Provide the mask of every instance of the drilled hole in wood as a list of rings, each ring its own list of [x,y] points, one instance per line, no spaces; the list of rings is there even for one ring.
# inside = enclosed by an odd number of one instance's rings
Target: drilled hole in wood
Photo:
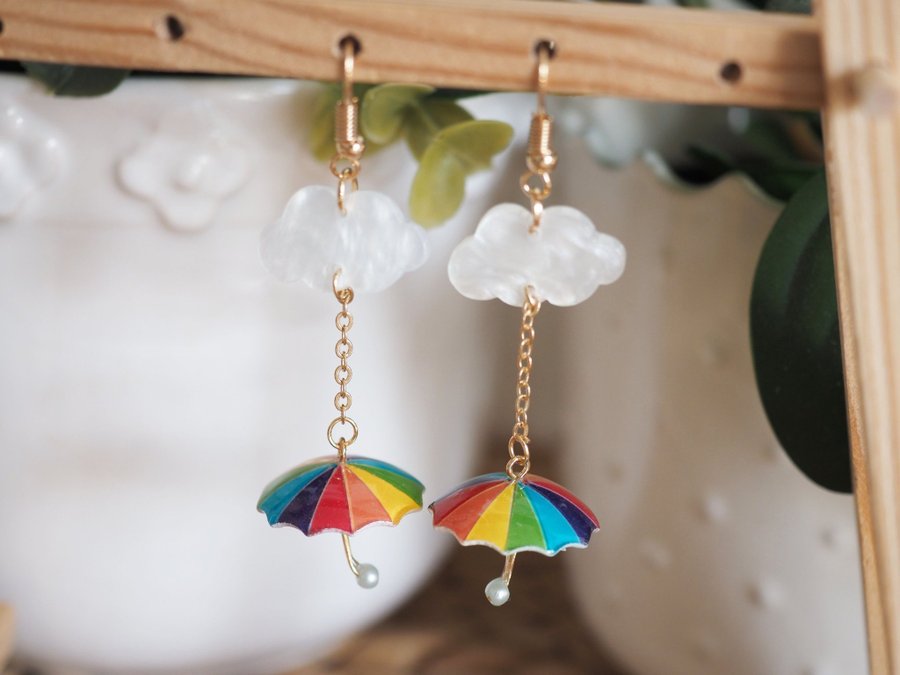
[[[338,50],[339,54],[343,54],[346,46],[348,44],[352,45],[354,55],[358,55],[361,51],[361,43],[354,35],[348,34],[340,39],[338,43]]]
[[[735,84],[740,81],[743,75],[743,71],[741,66],[738,62],[730,61],[722,65],[719,75],[722,80],[730,84]]]
[[[170,14],[162,18],[158,25],[157,32],[160,38],[172,41],[179,41],[185,34],[185,27],[181,20],[176,15]]]
[[[550,59],[552,59],[556,56],[557,46],[555,42],[556,41],[543,39],[536,42],[534,48],[534,54],[539,54],[541,50],[546,50]]]

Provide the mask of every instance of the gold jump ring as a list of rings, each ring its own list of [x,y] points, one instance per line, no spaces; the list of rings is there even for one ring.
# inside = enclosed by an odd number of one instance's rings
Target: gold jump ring
[[[359,434],[359,430],[355,421],[348,417],[339,417],[334,419],[328,427],[327,436],[330,444],[336,449],[341,450],[341,446],[348,447],[354,443],[357,439]],[[352,428],[353,432],[352,436],[348,440],[344,435],[335,440],[333,433],[338,424],[347,424]]]

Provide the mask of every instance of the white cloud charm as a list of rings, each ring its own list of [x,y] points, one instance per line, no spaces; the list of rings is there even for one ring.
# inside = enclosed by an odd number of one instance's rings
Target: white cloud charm
[[[625,269],[625,247],[616,238],[598,231],[590,219],[579,210],[565,206],[550,207],[543,212],[540,227],[531,234],[532,215],[528,209],[514,203],[504,203],[491,208],[480,221],[474,234],[461,242],[451,255],[448,271],[451,283],[463,296],[478,300],[497,298],[510,305],[521,306],[525,299],[524,288],[531,285],[537,299],[559,306],[572,306],[585,300],[595,292],[599,285],[614,283]]]
[[[345,200],[346,214],[342,214],[337,204],[335,189],[323,186],[308,186],[295,193],[289,201],[282,216],[263,230],[260,241],[260,251],[264,266],[278,281],[289,282],[301,281],[312,288],[331,291],[334,272],[341,269],[341,284],[362,292],[375,292],[383,290],[395,283],[403,274],[420,267],[428,256],[424,230],[407,219],[400,208],[388,196],[376,191],[358,191],[348,194]]]

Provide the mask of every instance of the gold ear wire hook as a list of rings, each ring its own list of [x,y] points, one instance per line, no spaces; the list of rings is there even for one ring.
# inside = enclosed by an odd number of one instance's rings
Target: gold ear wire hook
[[[538,58],[537,75],[537,88],[538,103],[537,110],[538,114],[545,114],[546,110],[546,92],[549,82],[549,64],[552,54],[552,44],[546,41],[541,41],[536,48]]]
[[[557,164],[557,156],[552,147],[552,117],[546,113],[546,93],[549,81],[549,64],[555,52],[555,46],[551,41],[543,40],[534,48],[537,58],[536,75],[537,109],[532,116],[526,160],[527,171],[520,178],[521,189],[531,202],[532,222],[529,231],[534,234],[539,228],[543,211],[543,201],[549,197],[552,189],[551,173]]]
[[[354,192],[358,187],[357,179],[360,169],[360,159],[365,149],[365,143],[359,132],[359,101],[353,94],[353,77],[355,65],[355,57],[360,49],[359,43],[352,35],[341,39],[340,46],[343,60],[342,97],[335,106],[335,140],[336,152],[331,161],[330,167],[333,174],[338,179],[337,202],[342,213],[346,213],[345,201],[348,187]]]
[[[348,36],[341,41],[341,45],[343,53],[343,100],[347,102],[351,101],[353,97],[353,75],[355,64],[356,47],[355,40]]]

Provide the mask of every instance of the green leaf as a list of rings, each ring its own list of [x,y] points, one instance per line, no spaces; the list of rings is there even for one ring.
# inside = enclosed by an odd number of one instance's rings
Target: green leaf
[[[424,226],[434,226],[444,221],[456,212],[464,196],[465,179],[470,174],[490,167],[493,156],[507,147],[512,138],[512,127],[499,121],[469,120],[447,127],[437,134],[424,152],[411,189],[409,206],[412,219]]]
[[[768,0],[765,5],[765,10],[773,12],[812,14],[812,0]]]
[[[361,128],[366,138],[381,144],[389,144],[403,134],[413,155],[419,160],[438,132],[447,126],[473,119],[469,113],[450,98],[435,95],[436,89],[421,85],[385,84],[373,88],[366,94],[361,107]]]
[[[749,179],[761,190],[774,199],[781,201],[788,201],[799,188],[821,169],[820,164],[793,159],[778,159],[758,157],[730,157],[711,148],[699,146],[688,147],[689,161],[672,166],[672,171],[677,178],[693,185],[708,185],[733,172],[741,173]]]
[[[793,143],[783,122],[779,117],[770,114],[752,115],[746,129],[742,133],[743,137],[752,147],[756,154],[773,159],[791,160],[797,158]]]
[[[754,111],[750,113],[748,125],[739,134],[742,145],[746,145],[741,154],[762,159],[766,159],[811,162],[818,165],[823,163],[823,150],[818,113],[795,113]]]
[[[413,220],[425,227],[433,227],[443,222],[454,214],[459,208],[464,198],[466,173],[461,164],[451,153],[439,151],[436,147],[431,153],[426,151],[412,184],[409,201],[410,214]]]
[[[760,189],[771,197],[780,201],[787,201],[813,176],[821,169],[820,165],[795,161],[771,162],[760,161],[762,162],[746,162],[738,168],[749,177]]]
[[[822,144],[823,134],[821,122],[821,114],[817,111],[794,111],[787,114],[804,122],[817,141]]]
[[[404,125],[409,107],[416,105],[419,100],[434,92],[434,88],[425,85],[385,84],[371,88],[365,95],[361,106],[360,123],[364,137],[382,145],[390,143],[397,139]]]
[[[711,184],[730,172],[736,170],[733,161],[713,148],[697,145],[689,145],[685,152],[687,159],[674,163],[670,167],[675,177],[679,180],[695,186],[705,186]]]
[[[441,129],[461,122],[473,120],[471,114],[452,100],[436,98],[427,98],[417,105],[410,108],[407,114],[405,128],[405,137],[407,144],[415,158],[421,161],[424,152],[432,142]]]
[[[99,96],[113,91],[130,74],[129,70],[102,67],[80,66],[34,62],[23,62],[22,65],[28,75],[44,84],[51,94],[59,96],[80,97]]]
[[[751,341],[757,384],[766,414],[779,441],[795,464],[813,481],[828,489],[845,492],[852,491],[849,446],[839,329],[825,175],[821,169],[796,192],[775,224],[763,248],[754,279],[750,311]]]
[[[439,88],[435,90],[435,96],[439,97],[452,99],[469,98],[478,96],[482,96],[489,92],[482,90],[457,89],[449,88]]]
[[[443,98],[433,97],[429,97],[421,102],[421,108],[435,123],[438,127],[442,128],[474,119],[470,113],[452,100]]]

